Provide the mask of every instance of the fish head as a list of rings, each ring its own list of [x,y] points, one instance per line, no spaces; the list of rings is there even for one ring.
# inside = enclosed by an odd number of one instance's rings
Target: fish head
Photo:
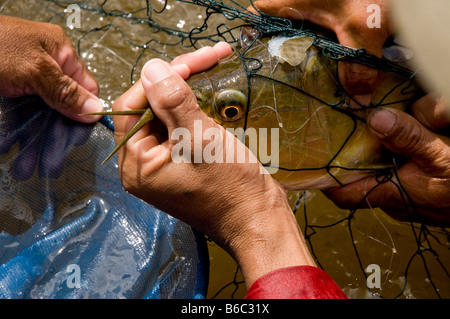
[[[245,33],[231,55],[220,60],[216,66],[202,73],[190,77],[187,81],[197,98],[200,108],[211,118],[225,128],[242,128],[246,130],[253,129],[256,134],[257,141],[252,144],[250,140],[241,135],[241,139],[267,168],[277,166],[273,176],[287,189],[321,189],[342,185],[364,177],[376,170],[392,167],[392,157],[387,157],[381,141],[374,136],[367,127],[366,120],[372,108],[353,109],[345,103],[345,95],[338,77],[338,62],[326,56],[314,44],[312,38],[301,36],[295,37],[269,36],[261,37],[256,33]],[[416,95],[413,90],[407,90],[410,82],[391,73],[385,73],[374,97],[374,101],[404,110],[407,105]],[[275,164],[269,155],[277,155]]]

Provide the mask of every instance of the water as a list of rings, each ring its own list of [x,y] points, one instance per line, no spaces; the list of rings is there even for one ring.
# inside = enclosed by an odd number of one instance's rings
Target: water
[[[379,209],[359,210],[349,218],[351,212],[339,209],[320,192],[312,191],[305,193],[290,191],[289,195],[293,209],[299,197],[303,198],[296,211],[298,222],[320,266],[327,271],[351,298],[376,298],[378,293],[387,298],[435,298],[439,295],[444,298],[450,298],[450,281],[448,275],[430,252],[415,255],[419,248],[428,248],[419,225],[411,225],[395,221]],[[70,2],[64,1],[24,0],[0,1],[0,13],[38,21],[56,23],[63,27],[88,67],[97,79],[100,86],[100,96],[107,108],[139,78],[140,71],[145,62],[152,58],[161,58],[167,61],[180,54],[194,50],[189,40],[180,41],[180,36],[196,27],[201,27],[206,16],[205,9],[174,1],[167,2],[164,13],[155,12],[164,8],[164,0],[150,1],[156,11],[151,14],[155,23],[170,29],[168,33],[159,31],[148,24],[145,1],[107,0],[101,8],[102,1],[89,1],[82,7],[80,28],[70,28],[65,24],[70,12],[63,12]],[[208,298],[214,296],[222,287],[233,281],[236,269],[234,261],[215,244],[210,242],[211,276]],[[450,247],[448,230],[428,227],[428,239],[444,266],[450,266]],[[381,288],[368,289],[365,270],[371,264],[379,264],[381,271]],[[235,281],[239,283],[234,297],[239,298],[245,296],[245,286],[242,282],[242,276],[238,274]],[[215,296],[219,298],[229,298],[237,287],[234,283]],[[33,217],[24,211],[16,214],[27,225],[33,222]],[[224,21],[230,28],[237,25],[238,21],[229,21],[217,16],[213,24],[219,25]],[[200,40],[195,47],[214,44],[207,40]],[[2,188],[8,181],[8,177],[2,170]],[[210,27],[203,35],[213,35],[216,27]],[[240,1],[245,8],[249,1]]]

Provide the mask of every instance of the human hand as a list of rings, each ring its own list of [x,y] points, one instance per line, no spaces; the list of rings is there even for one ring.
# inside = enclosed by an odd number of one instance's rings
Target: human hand
[[[261,174],[262,165],[257,161],[245,163],[226,163],[226,151],[221,153],[225,163],[178,163],[172,160],[172,151],[178,140],[172,138],[174,131],[180,128],[185,129],[194,137],[194,121],[201,121],[203,134],[207,129],[213,129],[220,133],[215,145],[224,145],[223,150],[235,149],[238,140],[202,112],[193,93],[184,80],[192,73],[205,70],[217,63],[219,58],[231,53],[229,45],[221,43],[212,48],[204,48],[194,53],[182,56],[174,60],[170,65],[160,60],[151,60],[144,66],[140,80],[114,103],[114,111],[121,111],[145,108],[149,102],[158,119],[154,120],[132,137],[118,153],[120,175],[125,189],[158,208],[189,224],[196,229],[205,233],[225,249],[236,259],[242,270],[248,287],[259,277],[273,270],[294,265],[314,265],[289,204],[284,190],[269,174]],[[114,120],[116,142],[120,141],[134,124],[138,118],[117,116]],[[189,158],[194,156],[194,141],[190,141],[192,154],[185,154]],[[161,129],[160,120],[167,128],[166,134]],[[246,147],[246,158],[253,156]],[[206,144],[203,140],[202,151]]]
[[[378,57],[382,57],[382,51],[385,41],[392,33],[391,26],[388,20],[387,0],[331,0],[327,1],[307,0],[259,0],[253,3],[256,8],[269,15],[295,20],[306,20],[330,30],[335,33],[340,44],[356,49],[365,49],[367,53]],[[377,70],[361,64],[343,61],[339,63],[339,78],[345,90],[350,97],[346,102],[356,107],[355,101],[362,105],[366,106],[370,104],[371,98],[377,86],[378,76]],[[368,28],[367,21],[369,14],[367,8],[374,4],[380,6],[381,10],[380,28]],[[250,6],[249,11],[258,12]]]
[[[73,147],[82,145],[89,139],[93,126],[73,121],[52,110],[38,97],[26,98],[8,100],[2,100],[0,112],[3,116],[0,117],[0,154],[8,152],[14,144],[18,143],[19,149],[11,168],[11,174],[17,180],[23,181],[32,177],[37,167],[39,168],[39,176],[50,178],[58,178],[61,174],[66,156],[71,151]]]
[[[434,133],[450,126],[443,100],[437,100],[430,94],[416,102],[412,107],[412,113],[414,117],[400,111],[392,109],[380,109],[373,111],[369,117],[368,126],[381,140],[386,147],[392,151],[410,159],[407,163],[400,167],[391,181],[380,183],[373,177],[364,179],[348,185],[325,191],[326,195],[342,208],[379,207],[395,218],[404,221],[411,221],[421,222],[442,227],[450,226],[450,137]],[[401,193],[397,185],[401,185],[406,194]],[[416,211],[411,209],[416,207]]]
[[[98,97],[98,86],[95,80],[76,53],[70,41],[66,36],[62,28],[53,24],[36,22],[0,15],[0,65],[0,95],[9,98],[20,97],[26,95],[39,95],[48,105],[67,117],[81,122],[90,123],[98,120],[100,116],[80,116],[78,114],[96,112],[103,110],[103,106]]]

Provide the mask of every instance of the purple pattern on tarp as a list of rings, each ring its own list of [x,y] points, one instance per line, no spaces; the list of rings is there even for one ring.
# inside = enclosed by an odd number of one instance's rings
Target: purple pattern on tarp
[[[208,280],[208,267],[207,248],[202,235],[195,232],[189,226],[127,193],[122,187],[117,168],[117,157],[113,158],[104,165],[99,165],[114,146],[114,138],[110,129],[99,123],[92,125],[81,124],[64,118],[43,104],[40,99],[31,97],[13,100],[4,99],[0,100],[0,223],[0,298],[205,298]],[[71,280],[75,274],[72,265],[78,267],[79,282],[75,287]]]

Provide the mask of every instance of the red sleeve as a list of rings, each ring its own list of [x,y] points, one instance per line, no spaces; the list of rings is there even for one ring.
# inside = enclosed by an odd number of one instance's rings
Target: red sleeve
[[[245,298],[248,299],[347,299],[347,297],[330,276],[324,271],[316,267],[308,266],[294,266],[273,271],[257,279],[250,288]]]

